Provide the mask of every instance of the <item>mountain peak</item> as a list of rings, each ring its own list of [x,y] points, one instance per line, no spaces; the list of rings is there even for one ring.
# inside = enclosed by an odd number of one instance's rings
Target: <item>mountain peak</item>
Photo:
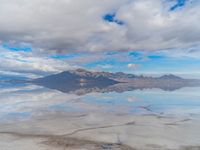
[[[180,77],[176,76],[172,74],[167,74],[169,75],[164,75],[159,78],[161,79],[183,79]]]
[[[81,68],[79,68],[74,71],[81,72],[90,72],[86,70]]]
[[[81,76],[92,76],[93,73],[87,70],[80,68],[79,68],[75,70],[71,70],[67,71],[69,72],[73,74],[75,74]]]
[[[146,89],[157,88],[165,90],[170,91],[184,87],[192,87],[198,85],[200,85],[200,81],[195,80],[183,79],[180,77],[176,76],[172,74],[164,75],[160,77],[151,77],[137,76],[132,74],[128,74],[121,72],[116,73],[102,72],[91,72],[84,69],[77,69],[75,70],[65,71],[61,73],[52,75],[45,77],[33,80],[31,82],[35,84],[40,85],[47,87],[51,89],[54,89],[65,92],[77,91],[80,93],[97,92],[114,91],[119,92],[132,90],[139,89]]]

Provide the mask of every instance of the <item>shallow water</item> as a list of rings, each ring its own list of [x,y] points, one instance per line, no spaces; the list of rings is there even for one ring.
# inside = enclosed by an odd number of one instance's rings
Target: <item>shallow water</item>
[[[29,119],[34,116],[38,114],[42,115],[42,112],[53,112],[51,113],[61,112],[65,113],[72,112],[91,112],[95,111],[97,112],[120,113],[129,113],[133,115],[136,114],[156,114],[182,116],[200,116],[200,88],[195,87],[191,88],[183,88],[178,90],[172,91],[165,91],[158,89],[151,89],[130,91],[119,93],[115,92],[101,93],[88,93],[84,95],[80,95],[64,93],[56,90],[51,90],[44,87],[34,85],[26,84],[25,85],[5,86],[0,88],[0,115],[1,121],[5,120],[20,119]]]
[[[44,87],[29,84],[15,85],[4,84],[0,86],[0,138],[5,138],[5,133],[8,136],[16,136],[16,133],[23,135],[38,135],[39,143],[42,142],[51,136],[57,135],[61,136],[85,139],[97,142],[118,143],[122,143],[127,146],[137,149],[183,149],[187,147],[197,149],[200,144],[200,121],[200,88],[196,87],[190,88],[184,88],[173,91],[164,91],[160,89],[152,89],[125,91],[121,93],[104,91],[102,92],[89,92],[80,95],[72,92],[68,93],[64,93],[60,91],[48,89]],[[0,142],[0,146],[3,145],[4,149],[10,149],[6,146],[6,142],[12,142],[13,138],[7,137],[8,140]],[[21,139],[18,144],[28,139],[33,143],[29,144],[33,147],[38,143],[29,137]],[[38,148],[47,148],[53,149],[51,145],[40,144]],[[116,146],[109,149],[124,149]],[[48,135],[41,138],[40,135]],[[22,143],[22,147],[18,149],[20,150],[24,148]],[[89,146],[84,149],[90,149]],[[82,147],[74,147],[78,149]],[[61,147],[57,146],[58,150]],[[68,149],[74,149],[72,147]]]

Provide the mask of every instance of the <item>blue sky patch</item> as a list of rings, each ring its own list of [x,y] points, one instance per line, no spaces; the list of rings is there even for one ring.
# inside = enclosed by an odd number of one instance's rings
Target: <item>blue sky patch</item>
[[[172,11],[173,11],[177,9],[178,8],[180,8],[184,6],[186,2],[186,0],[177,0],[177,3],[169,9]]]
[[[21,52],[19,51],[27,52],[31,52],[32,51],[32,47],[28,46],[24,46],[18,45],[20,46],[13,46],[8,44],[4,44],[1,46],[5,49],[16,52]]]
[[[118,54],[120,52],[107,52],[106,55],[109,55],[107,56]]]
[[[124,25],[124,22],[120,20],[116,19],[116,13],[109,13],[105,15],[104,14],[103,19],[108,22],[112,22],[117,24],[120,25]]]
[[[56,59],[62,59],[60,60],[65,59],[70,59],[81,56],[81,54],[75,53],[71,54],[63,55],[54,55],[50,56],[51,58]]]
[[[158,55],[149,55],[148,58],[152,60],[156,60],[166,58],[164,56]]]
[[[131,52],[130,51],[129,56],[137,57],[135,58],[141,57],[144,55],[140,52]]]

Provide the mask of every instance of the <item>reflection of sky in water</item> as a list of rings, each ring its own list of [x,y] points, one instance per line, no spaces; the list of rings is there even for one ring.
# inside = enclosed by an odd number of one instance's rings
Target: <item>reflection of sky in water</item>
[[[10,112],[12,113],[8,113],[3,116],[0,117],[2,117],[1,120],[1,121],[9,119],[25,119],[31,117],[31,113],[29,112]]]
[[[146,90],[140,91],[141,90],[132,91],[121,93],[109,93],[93,95],[88,95],[83,98],[84,101],[88,103],[92,103],[102,105],[106,107],[110,106],[114,109],[118,107],[119,106],[126,106],[128,112],[144,112],[144,111],[148,112],[153,111],[153,112],[170,114],[172,113],[179,114],[179,115],[183,113],[185,114],[190,113],[200,113],[200,94],[199,92],[200,88],[186,88],[172,92],[168,92],[160,90],[154,89],[150,90]],[[119,110],[114,110],[117,111],[121,111]]]
[[[142,91],[138,90],[121,93],[112,92],[110,93],[91,93],[83,96],[79,96],[71,94],[62,93],[55,90],[48,90],[48,89],[32,85],[25,85],[21,86],[0,86],[0,120],[9,119],[27,119],[33,116],[36,116],[42,112],[52,113],[61,112],[67,113],[70,112],[84,112],[97,111],[120,113],[135,113],[139,114],[156,113],[160,113],[176,115],[189,115],[193,114],[200,115],[200,88],[186,88],[179,90],[171,92],[167,92],[160,90],[155,89]]]
[[[50,109],[56,111],[71,112],[85,112],[86,110],[82,108],[74,106],[73,104],[67,103],[60,103],[58,104],[54,104],[49,106],[48,109]]]

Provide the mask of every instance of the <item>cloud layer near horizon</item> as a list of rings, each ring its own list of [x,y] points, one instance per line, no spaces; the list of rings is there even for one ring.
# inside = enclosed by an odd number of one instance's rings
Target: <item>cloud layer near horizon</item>
[[[53,51],[65,53],[68,52],[87,51],[91,52],[117,50],[121,51],[126,50],[156,50],[176,48],[184,48],[200,44],[200,10],[200,2],[195,0],[186,0],[184,6],[182,7],[171,10],[170,9],[177,4],[177,0],[108,0],[80,0],[78,1],[70,0],[10,0],[0,0],[0,43],[20,44],[23,43],[29,44],[39,51]],[[113,15],[110,20],[105,20],[104,16],[107,14]]]
[[[116,72],[119,71],[145,73],[152,72],[159,73],[188,72],[188,67],[194,75],[195,72],[199,74],[200,49],[200,1],[194,0],[108,0],[80,0],[78,1],[72,0],[0,0],[0,77],[4,75],[24,76],[30,78],[34,78],[71,69],[80,68],[78,67],[94,70],[100,70]]]

